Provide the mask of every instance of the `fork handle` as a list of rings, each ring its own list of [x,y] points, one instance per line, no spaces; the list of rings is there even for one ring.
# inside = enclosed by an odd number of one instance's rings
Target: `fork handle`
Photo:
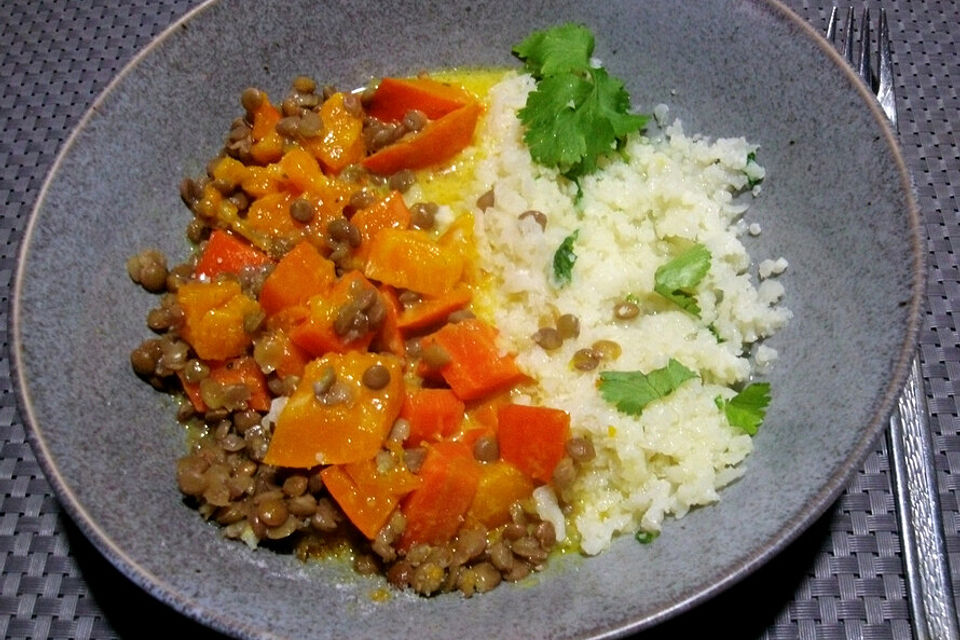
[[[956,608],[953,598],[943,532],[941,528],[940,503],[936,480],[931,432],[928,425],[926,398],[922,386],[919,359],[915,354],[907,382],[899,398],[897,407],[890,419],[890,428],[887,433],[897,503],[902,507],[898,510],[912,616],[918,640],[960,638]]]

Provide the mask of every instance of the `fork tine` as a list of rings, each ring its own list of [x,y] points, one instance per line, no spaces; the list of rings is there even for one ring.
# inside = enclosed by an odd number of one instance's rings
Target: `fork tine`
[[[870,56],[870,31],[869,10],[865,7],[862,12],[858,45],[859,49],[859,58],[857,68],[858,73],[860,77],[869,88],[873,89]]]
[[[855,25],[854,15],[855,15],[854,9],[852,6],[848,8],[844,33],[843,55],[847,62],[852,66],[854,65],[853,44]]]
[[[835,44],[836,28],[838,20],[838,6],[833,6],[830,16],[826,33],[826,37],[830,42]]]
[[[893,76],[893,68],[886,11],[882,8],[880,12],[878,42],[878,82],[877,97],[885,113],[893,126],[894,130],[898,130],[898,122]]]

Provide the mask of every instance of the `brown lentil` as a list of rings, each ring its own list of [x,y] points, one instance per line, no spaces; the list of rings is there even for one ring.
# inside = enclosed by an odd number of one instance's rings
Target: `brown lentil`
[[[630,301],[621,301],[614,306],[614,315],[616,319],[625,320],[633,319],[638,315],[640,310],[638,305]]]
[[[576,462],[586,462],[595,458],[596,454],[593,444],[589,439],[581,437],[572,437],[565,444],[565,452]]]
[[[495,437],[485,435],[476,439],[473,448],[473,455],[478,461],[485,462],[491,462],[496,461],[499,457],[499,447]]]
[[[375,364],[366,369],[362,376],[362,383],[368,388],[372,390],[380,390],[384,388],[390,383],[391,377],[389,370],[384,366],[379,364]]]
[[[549,327],[543,327],[533,334],[532,338],[535,343],[545,350],[549,351],[554,350],[562,346],[563,340],[559,333],[555,328]]]
[[[488,208],[494,206],[495,202],[494,190],[492,188],[486,192],[479,197],[476,202],[476,206],[482,211],[484,211]]]
[[[389,187],[402,193],[407,191],[416,181],[416,177],[412,170],[404,169],[390,176],[388,182]]]
[[[435,225],[435,217],[438,211],[438,204],[431,202],[421,202],[413,205],[410,210],[411,216],[411,224],[417,228],[422,229],[432,229]]]
[[[567,313],[561,315],[557,318],[556,325],[557,330],[560,336],[563,340],[579,338],[580,330],[580,321],[578,317],[572,314]]]
[[[290,214],[293,219],[304,224],[310,223],[314,219],[316,214],[316,210],[313,204],[304,198],[296,198],[290,205]]]
[[[595,342],[591,345],[591,349],[603,359],[612,360],[618,359],[622,352],[622,348],[617,342],[609,340],[603,339]]]
[[[547,218],[545,214],[536,210],[527,210],[520,214],[518,218],[522,221],[527,218],[532,218],[540,227],[544,231],[547,223]]]

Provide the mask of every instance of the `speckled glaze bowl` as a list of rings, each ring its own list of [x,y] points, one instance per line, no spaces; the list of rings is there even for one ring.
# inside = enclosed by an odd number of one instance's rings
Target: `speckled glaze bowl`
[[[924,274],[919,219],[908,175],[892,134],[872,97],[812,29],[777,3],[754,0],[607,2],[544,0],[520,4],[448,0],[346,1],[237,0],[206,3],[167,31],[118,76],[66,145],[42,193],[24,241],[13,312],[14,357],[23,410],[37,455],[66,510],[101,552],[128,577],[165,603],[218,630],[240,637],[333,638],[609,637],[647,628],[712,597],[765,563],[814,521],[838,496],[884,426],[915,342]],[[340,86],[359,85],[374,76],[453,66],[515,65],[509,50],[530,31],[563,21],[582,21],[597,34],[597,56],[625,82],[640,110],[667,102],[689,130],[719,137],[744,135],[759,144],[768,179],[754,211],[765,232],[747,242],[754,257],[787,256],[791,266],[783,278],[794,319],[771,343],[782,355],[770,378],[776,395],[744,478],[723,492],[721,503],[666,523],[663,535],[651,546],[623,538],[599,558],[564,556],[530,581],[467,600],[455,594],[427,600],[403,594],[375,603],[369,594],[383,583],[333,561],[302,564],[295,559],[225,540],[183,503],[174,481],[174,463],[185,447],[172,402],[134,377],[127,356],[145,336],[144,318],[153,300],[130,282],[124,267],[128,255],[153,245],[180,259],[190,251],[182,232],[190,216],[177,196],[181,177],[198,174],[219,148],[243,88],[253,84],[279,96],[300,72]]]

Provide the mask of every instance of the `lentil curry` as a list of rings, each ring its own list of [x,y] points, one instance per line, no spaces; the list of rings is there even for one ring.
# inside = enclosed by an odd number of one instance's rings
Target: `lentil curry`
[[[537,516],[533,495],[536,488],[568,484],[594,452],[590,439],[570,436],[570,415],[556,408],[514,404],[512,392],[531,382],[498,343],[498,330],[472,307],[474,292],[484,285],[475,264],[471,213],[451,213],[435,200],[407,202],[411,186],[443,196],[471,166],[464,156],[484,107],[478,95],[501,74],[476,72],[445,82],[432,77],[386,78],[363,92],[342,92],[301,75],[278,104],[258,89],[246,89],[240,99],[244,114],[232,122],[222,150],[201,178],[184,180],[179,192],[193,215],[185,233],[198,249],[186,262],[170,267],[159,251],[146,250],[128,260],[130,278],[160,298],[146,323],[158,335],[141,343],[130,356],[135,373],[158,389],[184,393],[178,419],[191,428],[190,451],[176,463],[176,479],[188,502],[229,537],[290,552],[305,559],[348,548],[359,573],[384,573],[390,584],[426,595],[458,590],[468,597],[541,569],[558,541],[554,524]],[[547,350],[578,334],[578,318],[568,313],[533,339]],[[594,366],[605,353],[588,349],[579,354],[576,367]],[[527,210],[521,216],[546,225],[545,213]],[[492,190],[477,201],[480,209],[493,205]]]

